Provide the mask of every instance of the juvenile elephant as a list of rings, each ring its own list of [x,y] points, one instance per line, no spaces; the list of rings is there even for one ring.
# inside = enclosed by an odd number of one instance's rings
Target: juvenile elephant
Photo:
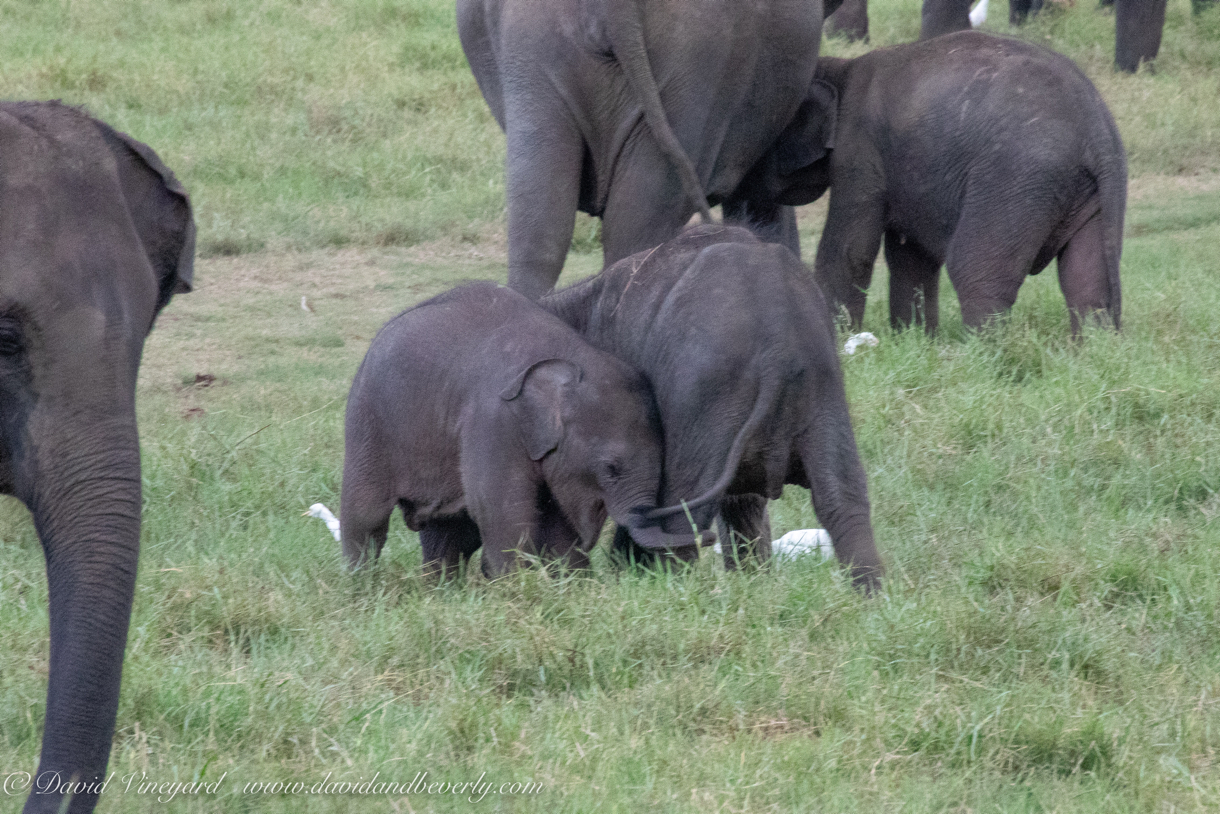
[[[28,798],[24,812],[93,811],[110,753],[139,552],[141,481],[134,389],[143,343],[157,314],[175,292],[190,291],[195,233],[191,205],[183,187],[149,147],[74,108],[55,103],[5,102],[0,103],[0,491],[18,497],[30,510],[46,558],[50,612],[50,671],[42,748],[37,777],[80,782],[70,802],[57,783]]]
[[[566,560],[570,566],[583,567],[608,513],[645,548],[691,545],[696,538],[688,531],[671,535],[644,519],[642,511],[656,507],[661,475],[661,433],[652,397],[645,379],[619,360],[590,346],[573,330],[518,293],[491,283],[476,283],[449,291],[400,314],[381,328],[356,375],[348,401],[340,521],[343,552],[353,568],[382,550],[392,509],[399,505],[407,525],[420,533],[425,574],[452,572],[482,545],[482,571],[491,578],[515,568],[521,552]]]
[[[596,347],[614,354],[645,374],[656,397],[665,439],[663,501],[674,506],[648,513],[675,534],[691,522],[703,529],[719,514],[729,530],[724,545],[727,567],[752,554],[764,560],[770,555],[770,527],[766,511],[767,498],[778,498],[787,483],[810,487],[814,509],[833,540],[836,553],[857,584],[872,589],[884,569],[874,543],[865,475],[855,445],[829,310],[809,271],[788,248],[761,242],[747,230],[723,225],[693,228],[667,243],[620,261],[594,277],[544,298],[541,304],[578,330]],[[618,533],[616,548],[634,550],[625,533]],[[697,549],[687,548],[674,555],[691,558]],[[636,559],[651,558],[636,547]]]
[[[727,218],[752,221],[771,238],[798,249],[795,217],[791,208],[735,194],[740,181],[795,114],[814,71],[820,39],[823,5],[815,0],[648,0],[457,0],[458,27],[462,45],[483,96],[507,137],[507,179],[509,286],[535,299],[554,287],[570,245],[577,210],[603,218],[602,243],[607,264],[676,235],[695,211],[723,202]]]
[[[1058,258],[1058,275],[1075,334],[1084,315],[1105,311],[1116,329],[1120,321],[1120,262],[1127,179],[1124,149],[1112,117],[1097,90],[1068,58],[1029,43],[975,32],[958,32],[933,40],[876,50],[853,60],[821,59],[809,96],[838,95],[831,154],[784,176],[764,159],[750,180],[785,203],[809,203],[831,188],[828,216],[817,253],[815,272],[833,306],[846,305],[853,325],[860,326],[873,264],[883,238],[890,275],[890,315],[895,327],[923,319],[929,333],[937,328],[939,271],[943,262],[960,301],[964,324],[975,328],[1011,307],[1023,280]],[[808,128],[797,119],[781,137],[776,150],[822,150],[821,121]]]

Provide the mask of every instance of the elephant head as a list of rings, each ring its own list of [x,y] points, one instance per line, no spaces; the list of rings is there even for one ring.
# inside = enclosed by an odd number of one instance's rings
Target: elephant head
[[[515,415],[528,456],[539,464],[553,497],[582,540],[594,542],[607,514],[630,531],[639,544],[647,548],[670,548],[692,545],[697,539],[691,534],[668,534],[644,515],[656,505],[662,469],[661,425],[650,389],[643,377],[623,364],[599,365],[587,375],[583,367],[565,359],[547,359],[528,366],[500,394]]]
[[[834,147],[837,122],[838,94],[835,84],[816,77],[811,82],[804,98],[796,113],[774,144],[750,170],[735,195],[746,199],[795,206],[813,202],[828,190],[830,183],[830,159]],[[819,74],[828,63],[844,61],[822,58],[818,65]]]
[[[28,506],[45,553],[50,601],[50,675],[39,775],[89,783],[103,779],[111,746],[138,556],[141,497],[140,462],[134,403],[137,370],[145,338],[157,314],[175,292],[190,291],[194,244],[194,220],[187,193],[150,148],[70,107],[55,103],[0,103],[0,487]],[[62,794],[31,795],[24,812],[61,811]],[[72,795],[69,812],[92,812],[98,794],[85,791]]]

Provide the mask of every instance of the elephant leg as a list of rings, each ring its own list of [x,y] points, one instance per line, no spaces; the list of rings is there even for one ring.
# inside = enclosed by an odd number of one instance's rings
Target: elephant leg
[[[559,509],[557,505],[552,504],[542,511],[537,524],[537,537],[535,543],[541,555],[547,559],[563,561],[569,569],[587,569],[590,565],[589,556],[581,545],[580,535]]]
[[[816,516],[831,537],[837,559],[847,569],[855,585],[867,591],[875,590],[885,570],[874,542],[865,472],[860,461],[851,425],[840,371],[835,368],[820,371],[817,385],[811,398],[812,418],[809,427],[797,440],[797,447]]]
[[[377,468],[358,466],[350,458],[345,464],[340,503],[340,532],[342,551],[349,568],[357,568],[379,557],[387,537],[389,521],[396,502],[391,492],[387,476]]]
[[[752,558],[761,564],[771,559],[771,527],[766,497],[758,494],[727,495],[721,503],[721,518],[725,531],[721,544],[726,569],[734,570]]]
[[[890,285],[889,296],[891,325],[895,330],[908,328],[911,324],[922,323],[929,335],[934,334],[938,326],[938,306],[940,261],[927,253],[913,241],[892,230],[886,230],[884,244],[886,261],[890,274]]]
[[[737,199],[723,201],[722,209],[725,222],[747,227],[757,236],[766,242],[784,245],[800,257],[800,248],[795,209],[790,206]]]
[[[1010,25],[1017,26],[1022,25],[1029,17],[1036,16],[1041,9],[1043,4],[1043,0],[1010,0]]]
[[[541,482],[533,480],[527,475],[504,468],[483,480],[481,490],[476,492],[467,486],[468,511],[477,523],[482,541],[481,567],[484,575],[491,580],[500,577],[524,564],[523,556],[536,556],[540,553],[537,543],[541,536],[539,526],[539,503]]]
[[[867,289],[871,281],[874,264],[881,245],[884,228],[884,209],[880,197],[871,197],[856,190],[867,189],[872,185],[860,183],[858,179],[849,178],[832,186],[828,216],[818,248],[815,264],[815,277],[829,301],[833,314],[837,316],[839,307],[846,307],[853,330],[860,330],[866,303]]]
[[[923,0],[921,12],[921,27],[920,40],[925,40],[945,34],[963,30],[970,30],[972,26],[969,17],[971,0]]]
[[[1058,280],[1069,310],[1073,337],[1079,337],[1082,320],[1103,311],[1113,315],[1119,292],[1111,291],[1111,283],[1107,267],[1102,216],[1098,211],[1069,240],[1058,256]],[[1111,318],[1114,327],[1118,327],[1115,320]]]
[[[1116,25],[1115,66],[1120,70],[1133,73],[1137,71],[1141,61],[1152,62],[1157,56],[1162,37],[1167,0],[1114,0]]]
[[[680,183],[676,170],[651,138],[642,136],[638,130],[617,163],[603,217],[602,239],[605,266],[634,253],[654,247],[678,234],[691,218],[694,210]]]
[[[462,514],[457,516],[431,520],[421,526],[419,534],[422,551],[422,569],[424,577],[429,580],[442,581],[459,573],[461,568],[481,545],[481,539],[478,527],[468,515]]]
[[[869,32],[868,25],[867,0],[845,0],[840,7],[825,19],[824,27],[828,36],[842,36],[852,41],[868,41]]]
[[[531,299],[537,299],[552,290],[560,274],[572,240],[581,178],[584,143],[558,99],[545,102],[532,99],[528,105],[510,100],[507,113],[507,173],[508,285]]]
[[[963,323],[968,327],[978,329],[995,317],[1007,313],[1015,302],[1019,288],[1030,272],[1039,249],[1049,238],[1053,225],[1050,213],[1038,211],[1042,201],[998,200],[968,193],[962,207],[963,214],[950,241],[946,254],[945,266],[960,303]],[[1052,188],[1053,180],[1047,179],[1043,188]]]

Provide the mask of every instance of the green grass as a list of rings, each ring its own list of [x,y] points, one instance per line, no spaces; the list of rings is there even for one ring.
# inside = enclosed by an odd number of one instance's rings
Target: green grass
[[[1216,247],[1220,239],[1219,140],[1220,9],[1192,18],[1186,0],[1173,0],[1157,73],[1111,74],[1113,18],[1087,1],[1042,16],[1022,33],[1073,54],[1109,99],[1131,153],[1133,181],[1123,268],[1124,332],[1067,340],[1067,314],[1052,271],[1027,281],[1008,324],[982,337],[964,331],[947,285],[940,337],[889,333],[884,273],[878,273],[865,321],[882,343],[843,360],[856,430],[870,482],[874,528],[891,573],[879,597],[856,596],[833,566],[801,561],[754,573],[726,573],[707,557],[689,574],[620,573],[600,553],[589,576],[528,571],[492,585],[478,578],[435,590],[420,583],[418,541],[395,519],[383,560],[370,573],[348,575],[322,523],[300,515],[315,500],[338,508],[345,392],[373,333],[393,313],[463,279],[503,278],[502,140],[461,60],[448,2],[0,1],[0,96],[65,97],[153,144],[193,190],[204,249],[194,293],[173,300],[147,343],[139,390],[145,493],[142,559],[111,768],[163,781],[226,778],[217,798],[172,800],[111,790],[101,812],[594,811],[1206,812],[1220,807],[1220,342]],[[48,654],[43,555],[22,506],[0,501],[0,774],[34,768],[39,748]],[[382,779],[408,783],[423,770],[434,780],[544,783],[541,795],[466,797],[242,794],[246,782]],[[916,33],[913,5],[874,2],[874,46]],[[771,508],[776,533],[816,525],[806,492],[792,488]],[[582,219],[570,279],[599,267],[596,224]],[[804,212],[806,247],[813,247],[825,202]],[[1001,3],[988,27],[1007,31]]]

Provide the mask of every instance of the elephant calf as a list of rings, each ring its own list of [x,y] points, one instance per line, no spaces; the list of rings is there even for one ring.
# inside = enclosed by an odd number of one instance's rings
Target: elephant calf
[[[783,174],[769,170],[782,161],[760,164],[751,182],[767,187],[787,204],[809,203],[830,187],[829,210],[814,269],[833,305],[845,305],[854,326],[860,326],[873,265],[883,237],[890,274],[890,316],[895,327],[922,319],[929,333],[937,328],[939,269],[944,264],[958,296],[965,325],[976,327],[1012,306],[1025,276],[1038,273],[1055,259],[1075,335],[1085,314],[1105,311],[1116,329],[1120,320],[1120,261],[1127,178],[1125,153],[1112,117],[1095,87],[1068,58],[1026,42],[974,32],[959,32],[932,40],[876,50],[852,60],[822,58],[808,97],[812,100],[838,95],[830,154]],[[823,133],[824,122],[802,122],[798,115],[774,150],[777,155],[819,154],[824,143],[809,144],[809,132]]]
[[[883,567],[874,543],[866,481],[851,426],[830,312],[810,272],[787,247],[762,242],[744,228],[704,225],[648,251],[628,257],[586,281],[543,298],[540,303],[575,328],[595,346],[617,356],[646,375],[656,397],[665,439],[663,503],[686,505],[650,512],[674,532],[693,522],[702,529],[719,514],[730,534],[724,549],[728,568],[750,553],[764,559],[770,555],[770,528],[765,505],[789,483],[811,488],[814,509],[833,540],[835,550],[857,584],[871,589],[882,576]],[[632,551],[626,533],[618,533],[615,547]],[[689,547],[674,555],[690,559],[698,550]],[[648,560],[651,554],[635,548],[634,556]]]
[[[565,559],[571,566],[584,566],[608,513],[645,548],[691,545],[696,539],[691,533],[670,535],[643,519],[643,511],[655,507],[661,475],[661,432],[652,396],[644,379],[624,363],[590,346],[573,330],[518,293],[492,283],[476,283],[449,291],[402,313],[386,324],[376,336],[355,378],[346,413],[344,470],[341,497],[341,539],[347,562],[354,567],[365,561],[370,540],[376,557],[385,543],[390,514],[399,505],[408,526],[420,533],[425,574],[452,572],[482,545],[484,574],[498,577],[517,565],[521,552]]]

